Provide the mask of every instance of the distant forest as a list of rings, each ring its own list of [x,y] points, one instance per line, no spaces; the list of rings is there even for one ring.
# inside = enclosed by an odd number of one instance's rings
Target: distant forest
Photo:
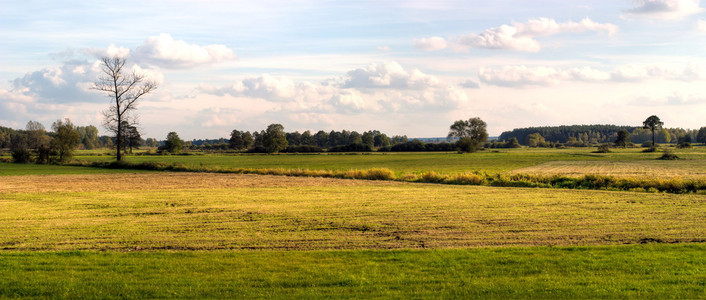
[[[616,140],[618,132],[623,129],[627,130],[630,134],[630,142],[637,144],[641,144],[651,140],[651,130],[641,128],[643,127],[607,125],[572,125],[568,126],[557,126],[518,128],[511,131],[503,132],[498,139],[500,141],[508,141],[514,137],[523,145],[531,145],[536,138],[546,143],[559,143],[568,146],[586,146],[607,143],[612,143]],[[676,143],[679,137],[688,136],[692,141],[696,141],[699,130],[695,130],[678,128],[663,128],[657,130],[655,138],[657,143]]]

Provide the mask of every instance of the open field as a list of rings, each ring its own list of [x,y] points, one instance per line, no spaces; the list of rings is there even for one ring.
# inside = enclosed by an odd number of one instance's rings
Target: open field
[[[553,161],[544,163],[534,166],[514,170],[513,173],[519,173],[537,175],[555,175],[582,176],[586,174],[596,174],[620,177],[647,177],[674,178],[706,178],[706,161],[702,160],[649,160],[645,161]]]
[[[706,247],[702,245],[630,245],[620,246],[580,247],[423,250],[365,251],[329,251],[141,252],[124,253],[106,252],[0,252],[0,297],[133,299],[156,298],[298,298],[303,299],[336,298],[421,298],[425,299],[474,298],[484,299],[551,298],[575,299],[598,298],[617,298],[698,299],[704,297],[706,276]]]
[[[29,164],[0,163],[0,177],[5,176],[30,175],[48,175],[71,174],[95,174],[118,173],[130,173],[143,172],[145,171],[135,170],[105,169],[87,167],[73,166],[45,165]]]
[[[345,179],[181,172],[175,173],[60,166],[0,164],[0,215],[0,297],[72,298],[351,298],[703,298],[706,293],[706,195],[449,185]],[[654,176],[703,178],[704,148],[676,152],[687,161],[657,161],[658,153],[640,153],[633,148],[606,154],[589,153],[592,149],[526,149],[468,154],[402,153],[360,155],[248,155],[132,156],[128,160],[159,161],[195,166],[343,170],[387,167],[399,174],[434,171],[443,174],[463,173],[473,169],[510,174],[519,171],[576,176],[584,172],[624,176]],[[85,156],[80,159],[112,159],[104,156]]]
[[[242,249],[289,250],[446,248],[502,246],[575,245],[604,245],[657,241],[675,243],[706,241],[706,196],[594,191],[458,186],[371,181],[245,175],[175,173],[150,173],[146,174],[63,175],[55,176],[7,176],[0,185],[0,232],[0,248],[7,250],[147,250],[170,249],[197,250]]]
[[[248,168],[262,169],[267,168],[329,170],[345,171],[355,169],[387,168],[398,174],[415,174],[432,171],[442,174],[456,174],[476,171],[491,173],[507,173],[522,170],[529,172],[543,172],[544,168],[535,171],[532,167],[543,168],[542,164],[548,164],[550,169],[562,174],[578,167],[575,172],[583,172],[593,174],[631,176],[650,176],[652,171],[675,175],[706,174],[706,147],[695,147],[691,149],[670,149],[684,160],[672,161],[659,161],[655,160],[663,153],[642,153],[642,148],[614,149],[612,153],[592,153],[596,148],[584,148],[553,149],[535,148],[487,150],[470,154],[444,153],[388,153],[350,154],[288,154],[276,155],[246,154],[242,155],[222,154],[160,156],[151,155],[137,156],[127,156],[125,161],[138,163],[147,162],[160,162],[183,165],[189,167]],[[79,155],[75,158],[84,161],[112,161],[115,157],[107,156]]]

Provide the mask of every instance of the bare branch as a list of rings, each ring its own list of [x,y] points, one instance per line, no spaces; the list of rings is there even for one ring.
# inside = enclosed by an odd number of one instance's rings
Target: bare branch
[[[103,92],[110,98],[111,104],[107,110],[103,111],[104,119],[103,126],[116,135],[117,147],[117,159],[121,161],[121,149],[123,125],[132,126],[131,120],[136,121],[136,118],[131,118],[129,112],[136,109],[137,101],[144,95],[149,93],[158,87],[154,81],[148,81],[144,82],[145,75],[133,72],[129,74],[125,74],[124,69],[126,63],[125,59],[118,56],[111,57],[102,57],[101,71],[106,75],[99,77],[97,81],[93,83],[91,89]]]

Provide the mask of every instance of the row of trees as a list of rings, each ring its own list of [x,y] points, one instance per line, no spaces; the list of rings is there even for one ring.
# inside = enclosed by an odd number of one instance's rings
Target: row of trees
[[[52,124],[52,132],[47,132],[42,124],[38,122],[30,121],[27,125],[25,130],[19,131],[2,129],[3,136],[9,137],[9,147],[11,148],[13,160],[17,162],[24,162],[35,161],[38,163],[63,162],[71,159],[73,150],[77,147],[81,140],[81,136],[78,128],[68,119],[58,120]],[[82,132],[91,131],[82,127]]]
[[[537,127],[519,128],[511,131],[503,132],[498,139],[500,141],[508,141],[513,138],[517,139],[522,145],[533,147],[549,147],[560,145],[575,147],[583,147],[592,146],[605,143],[613,143],[619,138],[618,134],[621,132],[627,133],[630,138],[625,141],[629,143],[642,144],[647,142],[652,143],[653,133],[652,128],[626,126],[604,125],[572,125],[573,126]],[[698,130],[687,130],[679,128],[663,128],[657,125],[654,129],[654,139],[655,143],[678,143],[684,140],[695,141],[701,143],[706,143],[706,127],[703,127]]]
[[[288,148],[297,149],[336,149],[353,145],[363,145],[371,149],[389,147],[396,144],[408,142],[407,136],[394,136],[391,138],[377,130],[366,131],[361,134],[355,131],[346,131],[348,130],[326,132],[321,130],[313,134],[308,130],[301,133],[297,131],[293,132],[285,132],[284,127],[280,124],[270,124],[266,130],[250,132],[246,131],[233,130],[228,141],[228,148],[235,150],[244,150],[254,152],[265,152],[269,153],[287,151]],[[309,152],[307,151],[297,151],[300,152]]]

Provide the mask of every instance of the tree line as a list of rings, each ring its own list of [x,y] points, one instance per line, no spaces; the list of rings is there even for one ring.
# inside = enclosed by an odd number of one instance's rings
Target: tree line
[[[533,147],[552,147],[558,145],[574,147],[581,147],[594,146],[598,144],[609,143],[614,143],[618,137],[619,132],[625,131],[630,135],[626,143],[645,144],[652,141],[652,131],[650,128],[631,126],[603,125],[572,125],[568,126],[557,126],[535,127],[519,128],[504,132],[498,138],[499,141],[508,141],[514,137],[522,145]],[[706,126],[697,130],[677,128],[664,128],[660,127],[655,129],[654,136],[656,143],[678,143],[685,140],[706,143]]]

